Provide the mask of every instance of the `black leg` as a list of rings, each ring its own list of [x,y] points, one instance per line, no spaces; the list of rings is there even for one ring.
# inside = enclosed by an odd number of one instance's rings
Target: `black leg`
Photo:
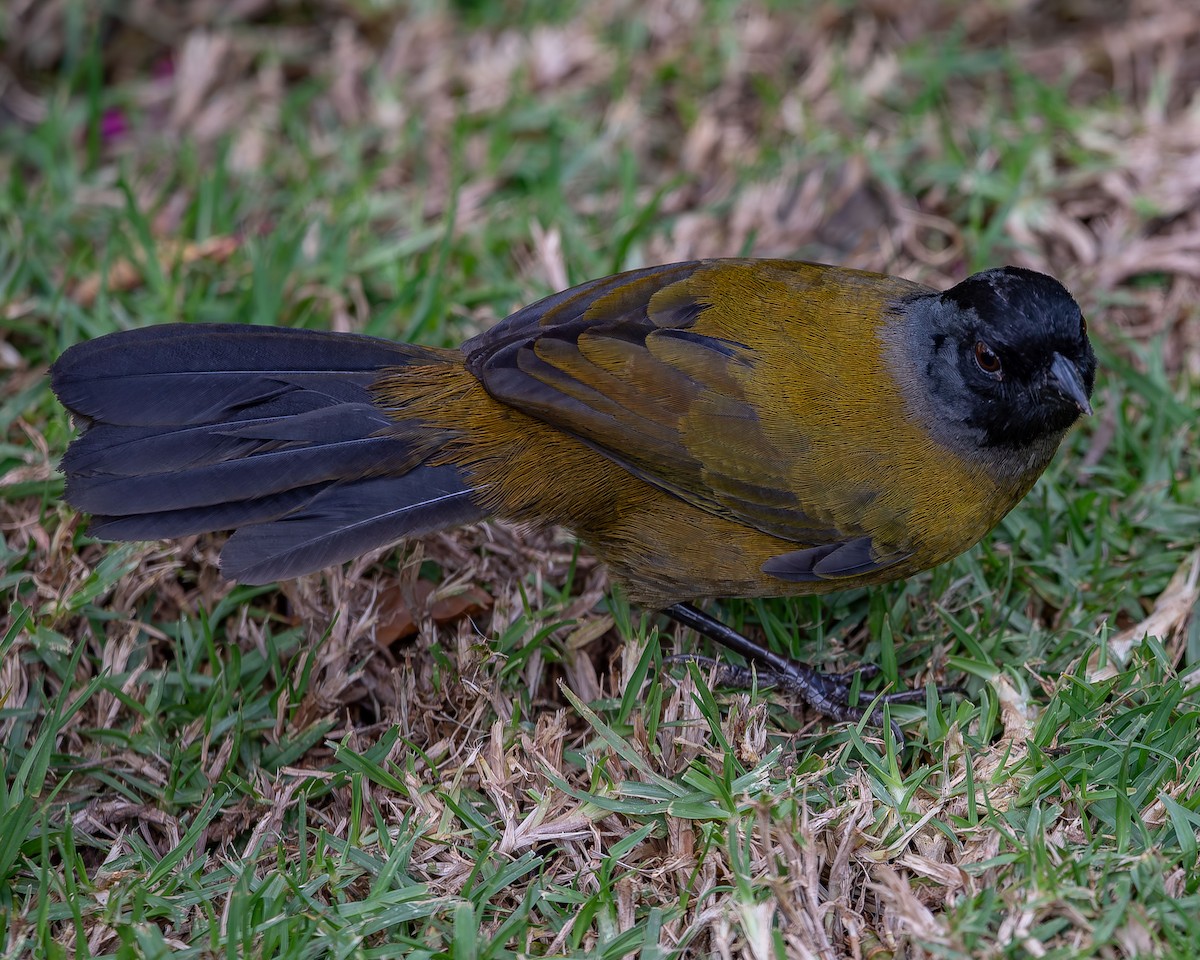
[[[680,603],[663,610],[669,617],[765,668],[758,673],[764,685],[778,687],[796,695],[820,713],[838,722],[857,722],[866,714],[866,707],[850,706],[849,698],[855,677],[866,679],[878,672],[878,668],[871,666],[841,674],[824,673],[758,645],[690,604]],[[918,703],[924,701],[925,693],[921,690],[904,690],[879,697],[880,704],[871,714],[872,723],[882,726],[884,722],[882,703]],[[721,677],[732,686],[749,686],[752,676],[747,669],[721,664]],[[676,661],[690,660],[715,665],[711,659],[692,655],[671,658]],[[903,746],[904,741],[898,724],[892,720],[891,730],[898,744]]]

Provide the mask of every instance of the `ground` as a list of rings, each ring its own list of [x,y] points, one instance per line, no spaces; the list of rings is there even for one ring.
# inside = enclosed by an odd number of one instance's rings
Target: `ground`
[[[412,956],[1195,957],[1200,938],[1197,573],[1200,562],[1200,19],[1191,0],[807,3],[646,0],[430,3],[9,0],[0,11],[0,457],[0,943],[4,956]],[[903,713],[909,746],[901,755],[876,729],[832,726],[768,691],[714,689],[707,671],[662,662],[703,642],[629,606],[566,533],[485,525],[371,555],[340,569],[267,588],[229,585],[216,572],[219,535],[161,544],[100,545],[62,500],[56,464],[73,430],[46,387],[46,365],[70,344],[111,330],[178,319],[308,325],[451,345],[544,293],[623,268],[692,257],[746,254],[830,260],[943,286],[983,267],[1012,262],[1055,274],[1081,301],[1101,359],[1095,409],[1024,503],[979,547],[940,569],[886,588],[790,602],[722,602],[714,611],[779,650],[838,669],[877,662],[884,683],[963,683],[967,691]]]

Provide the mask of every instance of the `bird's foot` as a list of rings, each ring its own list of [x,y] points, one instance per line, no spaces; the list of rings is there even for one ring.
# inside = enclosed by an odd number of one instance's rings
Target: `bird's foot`
[[[924,702],[926,694],[923,689],[904,690],[873,696],[870,692],[861,691],[857,699],[862,703],[852,703],[856,679],[861,684],[876,675],[880,669],[874,665],[867,665],[842,673],[826,673],[793,660],[788,672],[778,672],[769,666],[755,667],[733,664],[696,654],[681,654],[665,658],[664,662],[673,664],[692,662],[712,669],[717,683],[724,686],[747,689],[755,685],[782,690],[797,697],[821,714],[837,722],[858,722],[869,713],[870,722],[880,727],[885,725],[884,704],[908,704]],[[897,721],[891,720],[890,729],[898,745],[903,746],[904,739]]]
[[[826,673],[773,652],[750,641],[735,631],[688,604],[677,604],[664,611],[672,618],[756,663],[757,667],[736,666],[693,654],[685,654],[667,658],[667,662],[694,662],[713,666],[717,671],[718,681],[729,686],[748,688],[754,684],[756,674],[759,683],[784,690],[795,695],[823,715],[837,722],[858,722],[868,715],[871,722],[881,727],[885,725],[884,705],[923,703],[926,695],[924,689],[904,690],[872,696],[868,691],[859,694],[862,705],[851,701],[856,688],[879,673],[878,666],[869,665],[842,673]],[[892,719],[890,728],[897,744],[902,747],[904,739],[898,724]],[[956,687],[939,688],[939,695],[962,691]]]

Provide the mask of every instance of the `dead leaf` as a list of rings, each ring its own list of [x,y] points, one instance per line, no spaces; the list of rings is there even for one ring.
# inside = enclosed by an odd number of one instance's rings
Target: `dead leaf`
[[[492,597],[481,588],[468,585],[442,596],[435,596],[430,600],[438,585],[426,580],[417,580],[411,592],[413,607],[406,602],[405,591],[398,586],[387,589],[380,598],[378,620],[375,634],[377,643],[386,646],[417,633],[420,619],[427,615],[440,625],[477,615],[492,607]]]
[[[1088,679],[1094,683],[1116,677],[1119,666],[1127,660],[1133,649],[1150,636],[1166,640],[1179,635],[1186,625],[1200,597],[1200,548],[1192,552],[1179,567],[1156,602],[1150,614],[1141,622],[1110,637],[1105,651],[1095,649],[1089,658]]]

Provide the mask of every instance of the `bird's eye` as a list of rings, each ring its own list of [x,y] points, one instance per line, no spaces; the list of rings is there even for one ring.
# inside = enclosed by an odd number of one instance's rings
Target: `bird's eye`
[[[975,361],[982,372],[997,378],[1001,370],[1001,360],[984,341],[978,341],[975,346]]]

